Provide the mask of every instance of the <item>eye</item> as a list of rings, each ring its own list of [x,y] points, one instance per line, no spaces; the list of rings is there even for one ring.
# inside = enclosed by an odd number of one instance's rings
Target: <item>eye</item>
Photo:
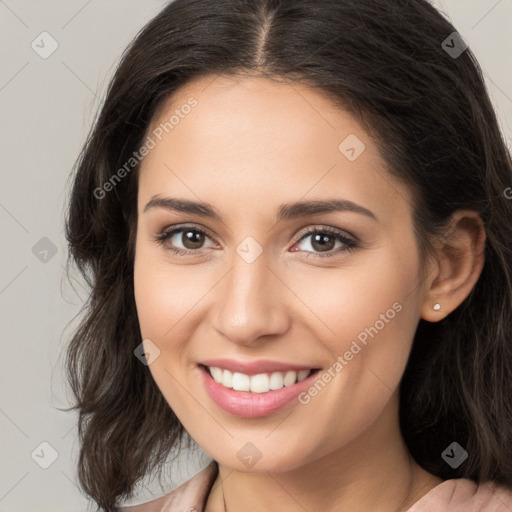
[[[297,243],[303,242],[309,238],[312,239],[309,242],[304,244],[306,252],[309,252],[319,257],[331,257],[346,251],[353,251],[357,246],[356,241],[342,233],[342,232],[330,227],[325,227],[321,228],[314,228],[301,235]],[[341,250],[333,251],[333,250],[337,242],[342,246]],[[305,256],[310,258],[310,255]]]
[[[311,238],[302,250],[320,257],[330,257],[346,251],[354,250],[357,246],[357,242],[340,231],[329,227],[322,228],[313,228],[301,234],[296,245]],[[156,236],[154,240],[161,244],[167,249],[178,255],[184,255],[201,256],[204,245],[206,240],[211,238],[204,230],[191,226],[181,226],[166,230]],[[341,245],[341,250],[333,251],[337,243]],[[293,248],[292,252],[299,252]],[[178,247],[181,243],[182,247]],[[306,257],[310,257],[309,253]]]
[[[191,226],[184,226],[180,227],[176,227],[167,231],[163,231],[154,239],[161,244],[167,249],[179,255],[192,255],[196,256],[201,255],[200,250],[204,248],[205,239],[210,239],[209,235],[201,229]],[[183,247],[179,247],[180,243]]]

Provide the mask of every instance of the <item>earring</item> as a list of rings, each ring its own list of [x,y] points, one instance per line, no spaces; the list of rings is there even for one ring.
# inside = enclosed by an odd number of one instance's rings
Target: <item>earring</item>
[[[437,311],[439,311],[441,309],[441,305],[438,303],[437,303],[433,305],[433,309]]]

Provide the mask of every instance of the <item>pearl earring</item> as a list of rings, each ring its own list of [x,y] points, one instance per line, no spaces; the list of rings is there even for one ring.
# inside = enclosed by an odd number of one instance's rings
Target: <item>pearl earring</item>
[[[441,305],[438,303],[437,303],[433,305],[433,309],[437,311],[439,311],[441,309]]]

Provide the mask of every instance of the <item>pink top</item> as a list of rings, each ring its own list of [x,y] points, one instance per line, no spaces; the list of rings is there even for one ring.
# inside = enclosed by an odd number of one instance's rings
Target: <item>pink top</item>
[[[479,485],[468,479],[452,479],[445,481],[431,490],[412,506],[407,512],[512,512],[512,490],[489,482]],[[151,501],[133,506],[123,506],[116,508],[120,512],[203,512],[210,491],[216,478],[218,469],[214,461],[204,469],[171,492]]]

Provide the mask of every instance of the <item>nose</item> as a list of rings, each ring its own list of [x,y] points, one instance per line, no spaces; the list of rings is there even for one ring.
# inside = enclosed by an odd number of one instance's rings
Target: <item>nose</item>
[[[218,286],[216,301],[214,308],[213,320],[214,328],[222,335],[234,343],[249,346],[262,341],[259,338],[281,336],[290,328],[291,323],[285,302],[286,293],[291,293],[270,267],[267,260],[263,254],[252,263],[248,263],[237,255],[234,256],[232,268]]]

